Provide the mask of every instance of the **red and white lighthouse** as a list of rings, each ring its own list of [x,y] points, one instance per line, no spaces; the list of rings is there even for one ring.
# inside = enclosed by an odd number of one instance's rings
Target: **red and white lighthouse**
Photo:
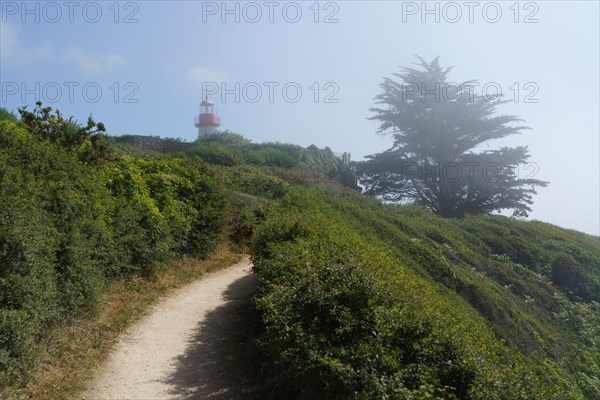
[[[213,109],[214,103],[206,97],[200,105],[200,112],[199,116],[195,118],[195,125],[198,129],[198,135],[199,137],[215,132],[220,125],[220,118],[214,113]]]

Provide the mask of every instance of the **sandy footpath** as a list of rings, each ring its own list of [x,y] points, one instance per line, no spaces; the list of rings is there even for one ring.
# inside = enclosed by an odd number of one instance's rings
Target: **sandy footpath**
[[[231,340],[227,338],[242,328],[242,305],[247,303],[256,290],[257,280],[251,272],[251,263],[245,258],[242,262],[210,274],[195,282],[178,290],[150,310],[148,314],[126,332],[115,347],[107,361],[84,393],[78,398],[86,399],[239,399],[244,398],[242,384],[236,381],[231,369],[235,364],[235,356],[231,354]]]

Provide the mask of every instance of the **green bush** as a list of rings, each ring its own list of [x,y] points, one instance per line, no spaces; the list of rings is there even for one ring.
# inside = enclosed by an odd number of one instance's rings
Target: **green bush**
[[[17,381],[20,377],[27,376],[29,370],[33,364],[33,354],[34,340],[36,327],[32,324],[26,310],[0,309],[0,383],[5,384]]]
[[[112,203],[108,211],[109,228],[112,234],[111,240],[114,244],[116,264],[108,266],[115,272],[139,271],[150,273],[169,257],[169,252],[172,246],[166,219],[160,212],[155,199],[151,197],[150,190],[146,181],[143,168],[146,162],[134,160],[124,160],[110,165],[103,169],[102,180],[110,191]]]
[[[289,191],[289,184],[278,177],[272,176],[271,171],[263,169],[248,167],[238,167],[227,171],[224,175],[224,182],[230,189],[252,195],[262,197],[273,200],[282,198]]]
[[[89,163],[98,163],[112,158],[112,154],[102,134],[105,130],[104,124],[100,122],[96,123],[90,114],[86,125],[82,126],[72,117],[65,120],[58,109],[53,115],[51,107],[42,107],[42,102],[38,101],[34,110],[30,112],[26,110],[26,106],[19,108],[22,123],[28,131],[34,135],[50,141],[72,152],[76,153],[81,161]]]
[[[593,376],[600,370],[597,323],[600,316],[594,304],[574,304],[564,297],[542,272],[549,268],[545,263],[550,253],[542,245],[549,237],[566,235],[547,226],[499,217],[470,217],[464,220],[445,220],[413,207],[384,206],[349,192],[324,189],[291,188],[283,198],[270,204],[252,246],[254,268],[264,286],[264,294],[257,301],[267,330],[262,343],[267,398],[329,398],[333,399],[428,398],[569,398],[582,399],[595,392]],[[568,243],[581,258],[593,263],[594,242],[575,235]],[[515,263],[519,256],[514,250],[526,251],[528,263]],[[595,282],[592,273],[586,272],[589,282]],[[498,233],[514,237],[493,236]]]
[[[32,342],[51,324],[81,315],[95,306],[103,281],[102,271],[95,259],[96,238],[102,234],[96,220],[103,205],[98,200],[107,193],[92,179],[85,166],[78,161],[75,155],[60,147],[33,135],[11,122],[3,121],[0,125],[0,234],[0,305],[3,316],[2,363],[10,373],[1,379],[14,379],[24,372],[31,359]],[[12,331],[21,320],[28,320],[18,335]]]
[[[298,164],[297,160],[293,158],[287,153],[277,148],[269,147],[265,147],[257,150],[251,150],[246,152],[246,159],[248,163],[252,164],[268,166],[274,166],[288,168],[294,167]]]
[[[201,172],[200,165],[192,162],[168,161],[123,160],[108,166],[104,169],[103,180],[112,193],[113,200],[112,213],[110,219],[120,265],[119,270],[130,268],[148,273],[152,272],[168,258],[178,252],[182,252],[199,257],[206,257],[215,247],[225,223],[225,196],[212,179]]]
[[[56,138],[35,131],[37,121],[41,130],[53,129],[49,121],[39,122],[32,113],[27,129],[22,124],[7,120],[0,123],[0,385],[26,381],[28,372],[35,363],[37,342],[49,327],[88,315],[96,309],[107,277],[136,273],[152,275],[171,257],[184,253],[198,257],[206,257],[216,246],[226,222],[226,198],[223,190],[209,174],[204,164],[190,161],[168,159],[151,161],[127,158],[99,163],[81,162],[80,146],[75,151],[63,142],[68,137]]]
[[[356,177],[348,154],[343,155],[344,160],[337,157],[329,147],[321,149],[314,145],[304,148],[297,145],[275,142],[253,143],[241,135],[225,131],[213,133],[199,138],[197,145],[188,152],[192,157],[199,157],[208,163],[225,166],[251,166],[271,167],[279,169],[278,174],[285,175],[295,174],[295,181],[303,184],[311,181],[322,182],[333,182],[356,189]]]
[[[593,290],[593,285],[585,271],[573,257],[563,253],[559,253],[552,263],[552,270],[551,277],[552,281],[568,295],[571,299],[580,299],[584,301],[600,300],[598,290]]]
[[[214,250],[225,227],[226,221],[226,195],[223,189],[216,181],[214,177],[209,176],[204,167],[197,163],[181,161],[173,166],[174,171],[187,181],[187,185],[181,185],[176,192],[179,198],[186,202],[193,210],[190,221],[190,228],[180,250],[188,254],[204,258]]]
[[[239,252],[248,252],[256,231],[260,223],[264,220],[265,216],[264,208],[266,204],[265,200],[254,196],[239,192],[231,192],[229,196],[229,211],[227,227],[229,241],[236,246]]]
[[[0,121],[7,120],[13,122],[17,122],[18,120],[17,116],[4,108],[0,107]]]
[[[198,140],[198,143],[217,143],[232,146],[242,147],[248,145],[252,142],[239,134],[231,132],[227,130],[227,131],[214,132],[200,137]]]
[[[218,165],[229,166],[238,165],[243,163],[243,155],[239,148],[216,142],[199,142],[189,153],[193,156],[198,156],[203,160],[209,163]]]

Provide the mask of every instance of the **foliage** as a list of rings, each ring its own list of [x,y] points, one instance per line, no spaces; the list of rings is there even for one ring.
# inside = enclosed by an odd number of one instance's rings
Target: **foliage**
[[[262,223],[265,218],[265,205],[268,203],[262,198],[244,193],[238,192],[231,192],[229,198],[229,208],[227,228],[228,238],[238,252],[243,253],[248,253],[252,241],[258,226]]]
[[[287,169],[294,169],[321,176],[327,179],[333,179],[349,187],[356,188],[356,182],[354,169],[349,162],[349,156],[346,152],[342,159],[338,158],[329,148],[320,149],[314,145],[304,148],[300,146],[284,143],[253,143],[241,135],[227,131],[213,133],[199,138],[198,143],[189,153],[194,157],[199,157],[209,163],[225,166],[249,165]]]
[[[233,190],[273,200],[282,198],[289,191],[289,184],[280,178],[271,175],[269,170],[265,170],[247,166],[242,166],[237,168],[223,171],[223,180],[227,187]]]
[[[477,147],[489,141],[519,133],[527,127],[513,125],[523,120],[511,115],[495,115],[497,105],[505,103],[496,98],[472,94],[473,80],[459,85],[449,82],[447,76],[451,68],[443,69],[436,58],[429,64],[419,57],[421,70],[403,67],[402,73],[393,74],[399,81],[386,77],[380,86],[384,92],[376,97],[377,103],[387,107],[370,109],[376,114],[370,119],[381,121],[379,133],[392,134],[394,141],[392,147],[384,152],[369,156],[367,161],[357,164],[360,180],[366,187],[366,193],[393,202],[409,202],[420,205],[443,217],[461,217],[467,214],[489,213],[504,209],[513,209],[516,216],[527,216],[536,186],[546,186],[546,182],[535,179],[527,179],[519,176],[518,168],[528,160],[527,148],[521,146],[513,148],[503,147],[499,149],[476,152]]]
[[[259,227],[253,247],[254,267],[264,286],[264,295],[257,300],[267,331],[263,342],[266,398],[408,399],[413,398],[595,398],[598,394],[594,378],[600,370],[599,317],[597,303],[571,302],[569,291],[549,279],[557,248],[576,254],[589,284],[598,284],[598,239],[537,222],[525,222],[502,217],[472,216],[462,220],[445,220],[415,207],[387,206],[346,191],[293,188],[279,202],[270,204],[264,221]]]
[[[252,142],[245,138],[240,134],[231,132],[227,130],[228,131],[216,132],[201,136],[198,140],[199,143],[218,143],[233,146],[243,146],[248,145]]]
[[[211,181],[202,175],[199,170],[199,165],[190,162],[129,160],[125,159],[111,165],[104,170],[103,180],[112,194],[114,214],[110,216],[117,258],[113,264],[116,271],[131,268],[149,273],[175,254],[181,252],[200,257],[206,257],[214,248],[224,224],[224,196]]]
[[[76,152],[81,160],[89,163],[102,161],[111,158],[111,153],[108,146],[100,132],[105,132],[104,123],[96,123],[90,114],[86,126],[81,126],[71,117],[65,120],[58,109],[53,116],[51,107],[46,107],[42,108],[42,103],[38,101],[33,112],[26,111],[26,106],[18,109],[21,116],[21,120],[30,132],[49,140],[69,150]]]
[[[81,163],[83,146],[90,137],[80,128],[74,128],[58,114],[53,117],[46,108],[33,114],[22,113],[25,122],[0,121],[0,382],[1,386],[19,381],[26,381],[28,373],[36,362],[36,346],[47,329],[93,313],[98,305],[106,282],[116,276],[153,275],[168,259],[184,254],[204,258],[215,248],[225,226],[226,198],[223,190],[203,163],[180,159],[146,160],[126,158],[95,163],[93,158],[88,158],[86,163]],[[60,136],[66,132],[76,136]]]
[[[298,165],[298,161],[284,151],[276,147],[267,147],[260,145],[262,146],[253,146],[245,152],[245,160],[250,164],[290,168]]]
[[[203,160],[209,163],[226,166],[231,166],[238,165],[243,163],[243,156],[241,152],[238,148],[217,142],[201,142],[193,148],[190,152],[191,155],[200,157]]]
[[[572,256],[560,252],[553,261],[552,266],[551,278],[555,285],[565,292],[570,298],[579,299],[589,302],[593,300],[600,301],[600,286],[596,285],[591,281],[586,272]]]
[[[348,155],[340,161],[330,150],[277,143],[255,144],[232,132],[205,137],[189,155],[121,151],[102,162],[82,162],[82,146],[74,145],[64,134],[65,119],[40,111],[30,117],[30,125],[8,118],[0,121],[0,385],[24,381],[36,362],[36,347],[47,329],[93,312],[109,279],[154,275],[168,259],[184,254],[205,258],[225,235],[240,252],[252,248],[254,267],[263,287],[257,302],[267,331],[260,337],[265,398],[332,399],[507,399],[600,399],[600,302],[600,239],[533,220],[528,222],[499,216],[468,215],[461,219],[443,219],[420,207],[383,204],[337,184],[315,185],[294,174],[299,170],[337,182],[346,170],[349,183],[353,177]],[[204,163],[215,155],[217,166]]]
[[[1,317],[0,336],[0,382],[15,380],[25,373],[33,361],[33,341],[49,324],[81,315],[95,306],[103,283],[102,266],[97,256],[100,250],[97,245],[104,237],[100,216],[105,205],[102,200],[106,194],[101,185],[94,181],[93,176],[71,153],[55,144],[37,137],[7,121],[0,124],[0,310]]]
[[[17,122],[18,120],[17,116],[10,112],[4,108],[0,107],[0,121],[7,120],[13,122]]]

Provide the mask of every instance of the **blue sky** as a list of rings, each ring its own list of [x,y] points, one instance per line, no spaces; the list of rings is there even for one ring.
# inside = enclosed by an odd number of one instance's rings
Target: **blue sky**
[[[0,106],[12,110],[38,99],[83,122],[89,114],[105,123],[110,134],[144,134],[195,139],[193,120],[207,83],[214,82],[219,91],[211,96],[222,120],[221,128],[241,133],[254,141],[278,141],[331,147],[336,152],[350,151],[354,160],[389,148],[392,139],[376,135],[377,124],[367,119],[382,78],[416,61],[415,54],[429,60],[439,55],[443,66],[454,66],[449,78],[457,83],[475,78],[482,84],[474,90],[479,95],[483,87],[500,90],[510,102],[497,108],[499,112],[520,115],[532,129],[490,145],[528,145],[538,178],[552,182],[538,192],[530,217],[598,235],[600,231],[599,3],[595,1],[566,2],[392,2],[341,1],[333,2],[228,2],[174,1],[40,2],[2,1],[0,32]]]

